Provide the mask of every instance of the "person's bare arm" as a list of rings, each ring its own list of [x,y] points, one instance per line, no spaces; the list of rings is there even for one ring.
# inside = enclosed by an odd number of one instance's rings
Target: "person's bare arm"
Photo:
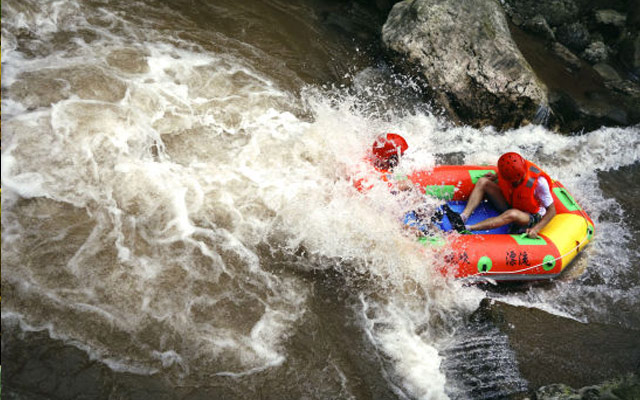
[[[538,234],[551,220],[556,214],[556,209],[555,204],[552,203],[547,209],[546,213],[543,217],[537,224],[532,227],[527,229],[526,232],[527,236],[531,238],[539,238]]]

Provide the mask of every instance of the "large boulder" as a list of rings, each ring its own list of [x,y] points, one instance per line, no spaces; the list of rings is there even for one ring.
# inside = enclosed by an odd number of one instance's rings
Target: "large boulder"
[[[496,0],[459,1],[455,0],[406,0],[394,5],[382,30],[382,38],[386,48],[406,65],[414,66],[433,92],[437,102],[449,112],[454,119],[476,126],[493,125],[501,129],[517,126],[535,120],[536,116],[546,116],[548,103],[546,87],[537,77],[512,40],[503,9]]]

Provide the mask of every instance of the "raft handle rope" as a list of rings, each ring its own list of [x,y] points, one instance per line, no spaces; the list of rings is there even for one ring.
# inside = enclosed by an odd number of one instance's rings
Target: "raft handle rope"
[[[516,274],[537,268],[545,265],[551,262],[551,259],[533,266],[518,270],[512,271],[497,271],[493,272],[489,271],[476,273],[469,276],[482,276],[499,275]],[[587,226],[586,233],[584,237],[581,242],[580,242],[568,252],[553,259],[554,262],[562,259],[575,251],[577,254],[580,248],[587,240],[592,234],[591,229],[589,225],[587,217],[581,207],[580,212],[582,215]]]

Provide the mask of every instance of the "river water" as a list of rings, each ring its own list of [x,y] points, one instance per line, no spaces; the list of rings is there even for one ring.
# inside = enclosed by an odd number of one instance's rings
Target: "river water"
[[[101,1],[4,1],[2,9],[2,256],[3,391],[8,398],[216,398],[425,398],[500,398],[534,390],[518,370],[517,356],[499,331],[483,332],[482,352],[470,356],[463,341],[470,317],[485,296],[575,321],[640,331],[639,213],[640,129],[606,128],[577,136],[563,136],[537,126],[503,133],[455,126],[431,112],[413,81],[395,74],[379,57],[377,33],[385,17],[385,4],[332,1]],[[419,245],[398,224],[399,217],[418,200],[408,197],[403,204],[384,190],[363,196],[354,192],[348,177],[352,166],[360,162],[376,134],[391,131],[403,134],[411,146],[401,169],[427,168],[438,162],[492,163],[505,151],[514,150],[535,161],[566,186],[596,222],[596,239],[558,282],[510,291],[462,284],[434,273],[442,257]],[[489,371],[486,391],[474,391],[464,368]]]

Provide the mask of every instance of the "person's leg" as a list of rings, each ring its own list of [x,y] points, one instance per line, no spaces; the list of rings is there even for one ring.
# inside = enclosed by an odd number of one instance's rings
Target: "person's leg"
[[[477,181],[464,209],[460,215],[465,223],[473,212],[483,200],[485,196],[489,199],[497,210],[501,212],[505,211],[510,207],[506,201],[498,184],[489,178],[483,177]]]
[[[517,209],[509,209],[498,216],[486,219],[473,225],[469,226],[469,230],[473,231],[480,230],[488,230],[500,227],[510,223],[515,223],[522,226],[528,225],[530,221],[530,214]]]

